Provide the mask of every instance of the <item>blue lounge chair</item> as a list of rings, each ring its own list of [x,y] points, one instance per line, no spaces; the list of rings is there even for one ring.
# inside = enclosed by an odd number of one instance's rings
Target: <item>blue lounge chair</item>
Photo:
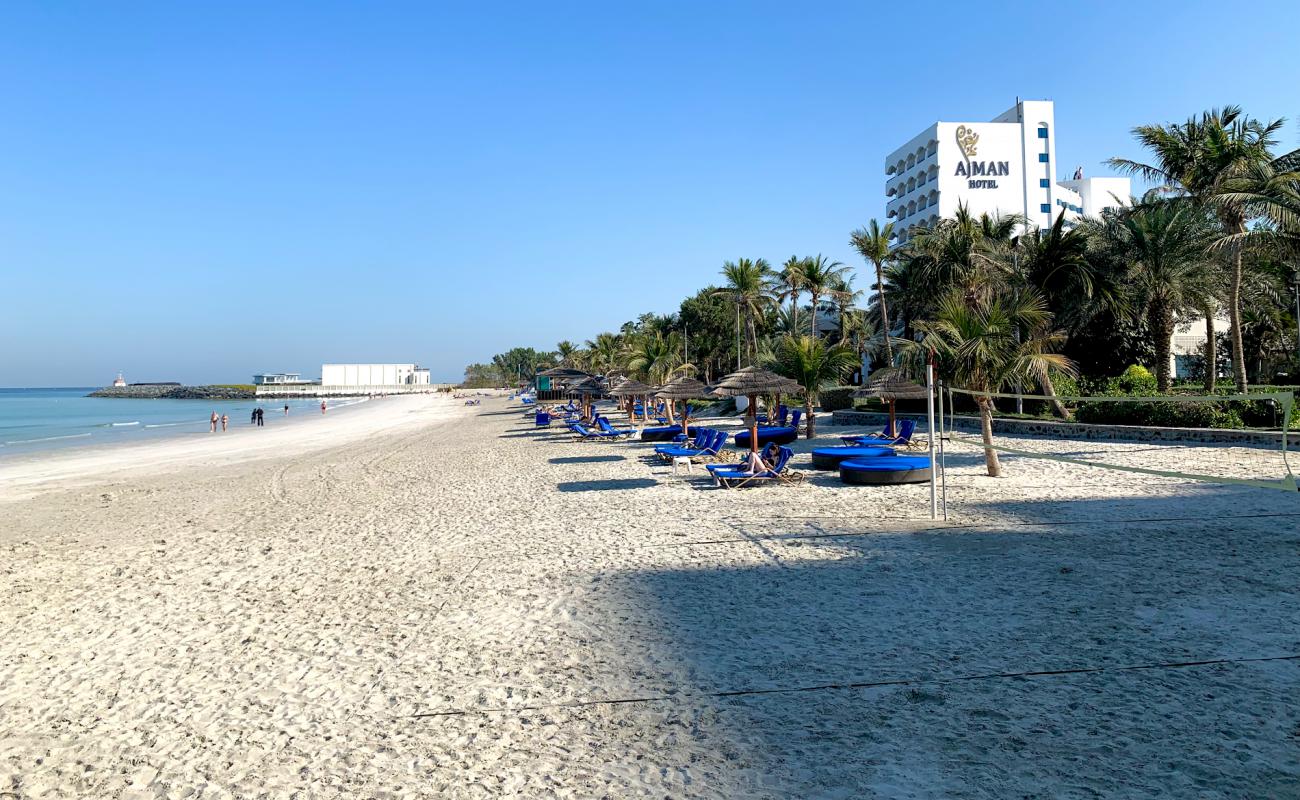
[[[611,434],[617,438],[626,438],[631,436],[636,433],[636,429],[632,428],[614,428],[610,423],[608,419],[604,417],[599,417],[597,421],[598,426],[601,432]]]
[[[747,471],[735,469],[729,470],[710,470],[719,486],[726,488],[738,488],[752,483],[773,482],[788,482],[792,483],[802,479],[802,473],[786,472],[785,468],[793,455],[793,451],[787,447],[780,447],[775,463],[769,468],[761,472],[752,473]]]
[[[721,448],[725,443],[728,435],[725,431],[709,431],[703,444],[698,447],[672,447],[657,452],[666,459],[682,458],[697,459],[716,458]]]
[[[613,434],[598,430],[592,430],[581,423],[575,423],[570,426],[571,430],[583,440],[608,440],[616,438],[621,438],[621,434]]]
[[[889,435],[889,425],[885,426],[880,433],[864,434],[840,437],[846,444],[857,445],[879,444],[888,445],[909,446],[915,431],[916,421],[912,419],[898,420],[898,428],[897,435],[893,436]]]
[[[693,428],[694,435],[692,441],[688,444],[684,434],[678,434],[674,439],[674,443],[669,443],[656,445],[654,449],[656,453],[661,453],[667,450],[686,448],[698,448],[703,447],[707,440],[706,437],[711,433],[710,429],[704,428]]]
[[[742,462],[722,462],[704,465],[710,474],[720,470],[737,470],[742,471],[748,458],[748,453],[742,457]],[[774,463],[779,456],[780,445],[774,443],[770,443],[759,453],[759,457],[766,463]]]

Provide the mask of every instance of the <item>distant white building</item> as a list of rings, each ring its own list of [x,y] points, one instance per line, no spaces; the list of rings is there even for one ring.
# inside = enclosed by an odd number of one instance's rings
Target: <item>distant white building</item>
[[[301,373],[266,373],[253,375],[253,384],[260,386],[274,386],[297,385],[312,384],[314,381],[301,379]]]
[[[1092,216],[1126,201],[1130,195],[1130,180],[1122,177],[1083,178],[1081,170],[1074,170],[1072,180],[1056,180],[1054,105],[1051,101],[1018,101],[1014,107],[987,122],[935,122],[885,158],[887,215],[895,224],[898,245],[907,241],[916,227],[932,227],[940,219],[954,216],[960,203],[977,216],[983,213],[1021,214],[1036,227],[1049,228],[1063,212],[1068,228],[1083,216]]]
[[[375,387],[426,386],[431,384],[429,370],[413,364],[322,364],[321,382],[322,386]]]
[[[1205,345],[1207,341],[1204,316],[1195,316],[1177,321],[1171,344],[1170,358],[1171,362],[1171,374],[1176,378],[1191,378],[1196,367],[1202,365]],[[1231,322],[1225,315],[1215,315],[1215,328],[1218,333],[1230,330]]]

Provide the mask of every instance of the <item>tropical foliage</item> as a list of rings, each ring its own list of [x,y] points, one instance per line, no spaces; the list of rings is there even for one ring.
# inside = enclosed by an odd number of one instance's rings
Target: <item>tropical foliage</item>
[[[1239,392],[1250,383],[1298,382],[1296,296],[1300,270],[1300,151],[1275,154],[1281,121],[1259,121],[1234,106],[1204,112],[1179,124],[1145,125],[1133,129],[1146,160],[1113,159],[1110,164],[1155,184],[1156,189],[1091,219],[1058,219],[1040,230],[1018,215],[975,214],[963,207],[930,228],[912,229],[901,247],[892,224],[871,220],[847,235],[866,272],[858,275],[828,255],[790,256],[775,270],[763,258],[743,257],[718,265],[714,283],[685,298],[672,314],[648,313],[579,344],[563,340],[551,352],[519,347],[466,369],[466,384],[527,382],[540,369],[561,365],[659,383],[685,373],[711,384],[740,365],[763,364],[800,382],[810,411],[822,390],[862,370],[894,367],[911,370],[932,356],[942,381],[979,392],[1019,391],[1056,396],[1058,382],[1070,388],[1108,385],[1135,363],[1147,366],[1160,393],[1172,390],[1171,343],[1178,327],[1202,319],[1208,342],[1199,366],[1207,391],[1215,392],[1215,377],[1230,370]],[[976,403],[987,434],[996,403],[986,398]],[[1222,309],[1231,320],[1226,331],[1215,328],[1215,317]],[[991,475],[1000,468],[991,446],[985,453]],[[1063,402],[1047,404],[1060,416],[1070,413]],[[816,430],[810,413],[808,435]]]

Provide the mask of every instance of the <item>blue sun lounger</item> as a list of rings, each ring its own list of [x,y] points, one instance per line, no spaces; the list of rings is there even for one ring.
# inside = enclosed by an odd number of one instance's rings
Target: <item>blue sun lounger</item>
[[[654,449],[656,453],[662,453],[668,450],[687,448],[698,448],[703,447],[706,442],[706,437],[711,433],[710,429],[702,428],[692,428],[694,433],[693,440],[688,444],[684,435],[680,434],[676,437],[673,443],[657,444]]]
[[[912,419],[898,420],[898,432],[896,436],[890,436],[888,423],[880,433],[864,434],[840,437],[846,444],[857,445],[864,445],[877,444],[906,446],[910,444],[917,422]]]
[[[770,468],[761,472],[754,473],[743,470],[711,470],[714,478],[718,485],[725,488],[739,488],[750,484],[774,481],[785,482],[794,482],[802,478],[802,474],[798,473],[786,472],[785,468],[793,455],[791,448],[781,446],[776,461]]]
[[[581,440],[608,440],[618,438],[622,438],[623,435],[618,433],[610,433],[598,430],[591,430],[581,423],[574,423],[570,427],[573,432],[579,436]]]
[[[607,418],[601,417],[596,420],[601,433],[612,434],[612,438],[626,438],[634,435],[637,431],[633,428],[614,428],[610,423]]]
[[[699,447],[693,447],[679,446],[658,450],[658,454],[666,459],[683,458],[697,459],[716,457],[728,438],[728,434],[724,431],[708,431],[704,441]]]

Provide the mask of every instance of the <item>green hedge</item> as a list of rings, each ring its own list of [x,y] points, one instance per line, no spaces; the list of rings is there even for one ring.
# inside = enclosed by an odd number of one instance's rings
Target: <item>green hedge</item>
[[[1076,410],[1076,419],[1082,423],[1194,428],[1241,427],[1243,422],[1236,412],[1223,410],[1217,404],[1211,403],[1169,401],[1140,402],[1110,402],[1081,403]]]
[[[853,408],[854,400],[852,393],[856,387],[850,386],[840,386],[821,390],[818,396],[821,408],[826,412]]]

